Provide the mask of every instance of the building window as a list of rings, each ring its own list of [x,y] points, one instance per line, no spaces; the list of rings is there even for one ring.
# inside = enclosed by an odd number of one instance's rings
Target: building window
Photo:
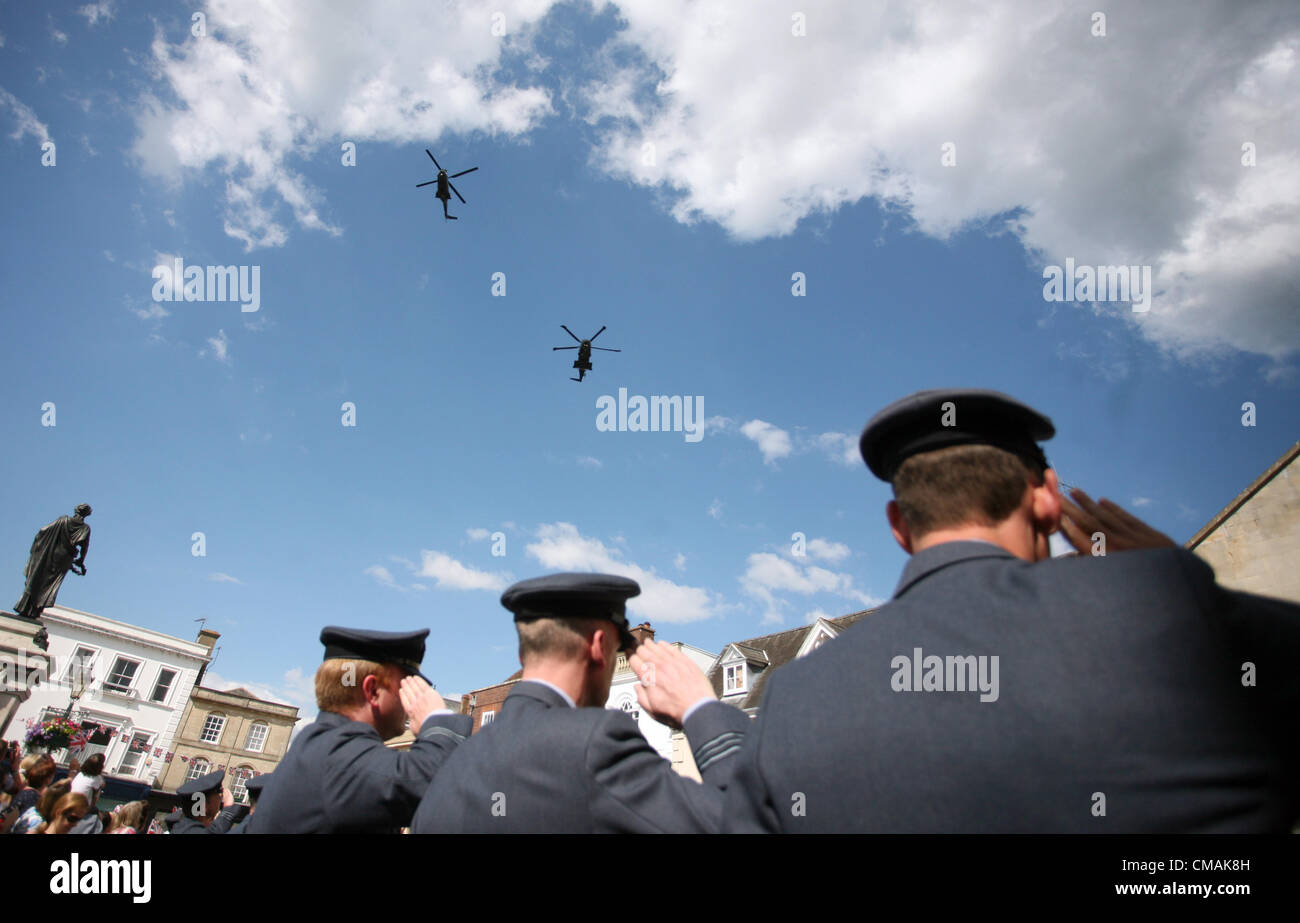
[[[200,741],[208,743],[218,743],[220,739],[226,718],[223,714],[209,714],[206,720],[200,736]]]
[[[269,732],[269,724],[259,721],[252,724],[249,729],[244,749],[254,752],[262,752]]]
[[[189,772],[187,776],[187,781],[198,779],[209,773],[211,764],[207,759],[201,757],[191,760]]]
[[[125,695],[130,692],[133,679],[140,665],[138,661],[130,660],[124,657],[118,656],[114,661],[113,666],[104,682],[104,690]]]
[[[142,758],[148,754],[152,735],[148,733],[135,732],[132,736],[126,751],[118,767],[118,774],[135,776]]]
[[[812,647],[814,650],[820,647],[825,642],[830,640],[831,636],[824,631],[820,631]]]
[[[79,679],[83,688],[89,685],[93,677],[91,667],[96,652],[90,648],[78,646],[75,653],[69,662],[64,678],[70,686],[74,686]]]
[[[745,662],[725,666],[724,694],[728,694],[745,691],[747,687],[746,680]]]
[[[177,671],[169,669],[163,668],[159,672],[153,691],[150,697],[150,701],[157,703],[165,703],[170,691],[171,686],[177,676]]]
[[[494,720],[496,712],[494,711],[486,711],[482,713],[480,727],[484,726]]]
[[[246,784],[254,775],[253,768],[246,766],[242,766],[233,770],[231,777],[230,791],[234,799],[241,804],[248,804]]]

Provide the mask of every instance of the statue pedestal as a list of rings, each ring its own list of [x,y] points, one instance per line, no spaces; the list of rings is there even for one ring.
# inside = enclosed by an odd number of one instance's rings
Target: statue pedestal
[[[9,724],[19,705],[30,697],[31,689],[43,681],[48,681],[51,660],[44,650],[44,626],[42,622],[24,618],[6,610],[0,610],[0,738],[7,739],[24,736],[25,729],[10,730]]]

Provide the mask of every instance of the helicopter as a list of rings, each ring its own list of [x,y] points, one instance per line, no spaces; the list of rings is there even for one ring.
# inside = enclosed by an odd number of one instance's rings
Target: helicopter
[[[552,351],[578,349],[579,355],[572,367],[579,370],[579,376],[570,380],[581,382],[587,371],[591,371],[593,367],[590,361],[590,354],[592,349],[606,351],[621,352],[621,349],[613,349],[593,346],[592,342],[607,328],[603,326],[588,339],[582,340],[575,335],[564,325],[559,325],[580,345],[574,346],[554,347]]]
[[[431,151],[425,149],[428,155],[438,169],[438,173],[435,180],[417,184],[417,189],[437,182],[436,195],[442,202],[445,220],[458,220],[457,216],[453,216],[448,213],[448,205],[452,192],[457,196],[464,205],[468,203],[449,180],[476,171],[478,167],[474,167],[449,176],[448,171],[440,166]]]

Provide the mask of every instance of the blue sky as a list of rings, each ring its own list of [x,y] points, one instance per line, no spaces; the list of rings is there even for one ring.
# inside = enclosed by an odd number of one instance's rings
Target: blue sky
[[[192,35],[191,7],[172,4],[7,4],[0,9],[0,156],[4,157],[3,356],[7,374],[0,561],[16,601],[32,534],[83,500],[95,507],[87,577],[66,579],[59,603],[190,638],[200,617],[223,634],[214,675],[305,707],[323,624],[431,629],[425,672],[452,693],[496,682],[516,669],[512,624],[497,600],[507,582],[555,570],[615,569],[644,583],[631,615],[705,650],[888,599],[905,559],[884,528],[888,487],[871,478],[853,448],[864,422],[885,403],[926,386],[991,387],[1014,394],[1053,417],[1059,433],[1045,448],[1064,480],[1120,502],[1182,542],[1297,440],[1300,14],[1283,2],[1220,20],[1231,4],[1206,4],[1190,15],[1156,2],[1097,27],[1083,4],[1000,3],[976,13],[806,2],[801,25],[782,4],[512,3],[324,7],[231,0],[204,6],[204,35]],[[1125,303],[1045,301],[1043,268],[1069,259],[1081,265],[1151,265],[1156,283],[1149,313]],[[180,257],[186,265],[259,267],[260,310],[231,301],[154,301],[154,268]],[[597,397],[628,394],[702,397],[706,433],[597,431]],[[573,383],[562,323],[584,337],[606,324],[588,380]],[[443,222],[425,146],[460,177],[456,223]],[[808,556],[791,554],[793,533],[807,536]]]

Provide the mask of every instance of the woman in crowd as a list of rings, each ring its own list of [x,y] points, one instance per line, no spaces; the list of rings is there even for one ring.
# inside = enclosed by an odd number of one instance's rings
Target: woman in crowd
[[[99,795],[105,781],[102,773],[105,765],[105,758],[103,753],[96,753],[88,758],[73,779],[71,790],[85,797],[92,810],[96,807]]]
[[[65,834],[70,832],[73,826],[82,821],[89,810],[89,803],[84,795],[69,791],[58,798],[51,809],[50,818],[36,829],[35,833],[56,834]]]
[[[31,832],[43,819],[38,808],[40,798],[48,788],[56,770],[56,765],[51,757],[46,754],[30,754],[21,761],[20,768],[25,787],[15,796],[14,803],[21,809],[10,826],[8,832],[18,834]]]

